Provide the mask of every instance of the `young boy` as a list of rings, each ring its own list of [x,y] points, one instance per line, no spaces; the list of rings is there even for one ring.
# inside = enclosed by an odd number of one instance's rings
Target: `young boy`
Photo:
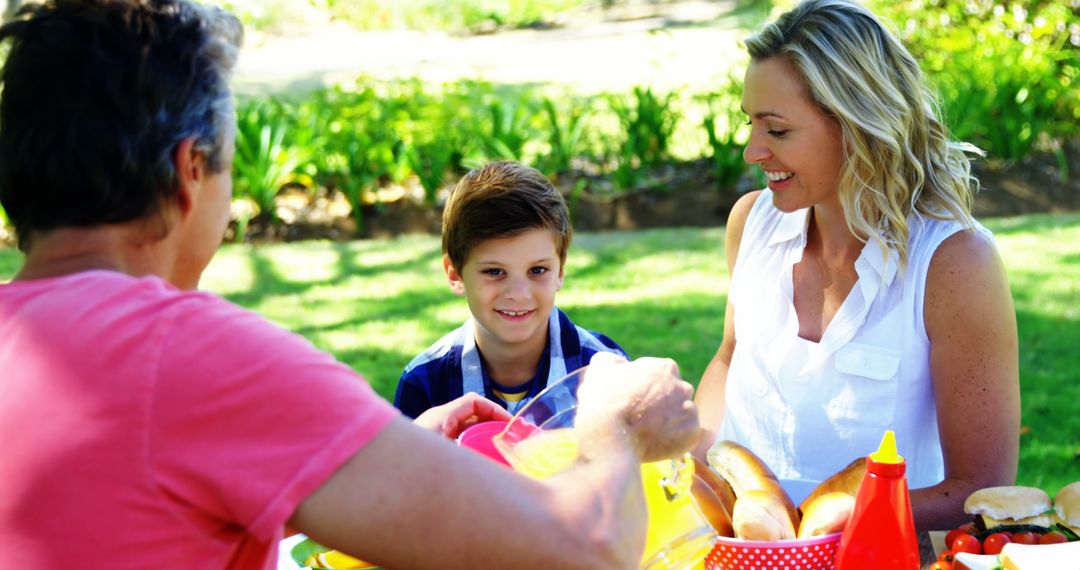
[[[540,172],[515,162],[495,162],[467,174],[453,189],[444,210],[442,221],[443,266],[452,291],[466,298],[472,317],[456,330],[443,337],[407,365],[398,384],[394,405],[410,418],[470,391],[481,394],[514,413],[550,383],[585,365],[598,351],[627,356],[620,346],[606,336],[577,327],[554,304],[555,293],[563,286],[565,261],[572,234],[568,210],[563,197]]]

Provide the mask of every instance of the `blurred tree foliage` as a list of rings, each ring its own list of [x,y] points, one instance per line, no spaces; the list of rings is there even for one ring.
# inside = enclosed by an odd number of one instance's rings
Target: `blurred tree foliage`
[[[1017,161],[1039,145],[1055,150],[1062,139],[1076,135],[1080,118],[1080,0],[1031,0],[1023,2],[1006,2],[987,0],[875,0],[871,7],[894,22],[903,41],[920,61],[925,72],[940,92],[948,124],[956,137],[973,143],[987,150],[992,158]]]

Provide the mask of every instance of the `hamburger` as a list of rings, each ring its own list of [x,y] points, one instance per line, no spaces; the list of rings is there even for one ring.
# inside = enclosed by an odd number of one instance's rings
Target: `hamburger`
[[[1054,518],[1059,530],[1068,536],[1071,532],[1070,540],[1078,540],[1080,536],[1080,480],[1064,487],[1054,496]]]
[[[1047,493],[1038,488],[1018,486],[988,487],[974,492],[964,502],[964,512],[975,516],[975,526],[980,530],[989,530],[1001,527],[1031,527],[1017,530],[1030,530],[1036,532],[1045,532],[1054,525],[1052,505]]]

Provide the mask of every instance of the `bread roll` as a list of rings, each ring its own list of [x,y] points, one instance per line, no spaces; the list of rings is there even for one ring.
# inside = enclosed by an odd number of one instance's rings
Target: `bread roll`
[[[691,491],[695,503],[706,519],[718,534],[725,537],[733,537],[734,533],[730,511],[725,506],[709,484],[699,474],[695,473]]]
[[[693,457],[695,473],[701,476],[720,500],[726,510],[729,514],[733,512],[736,496],[731,484],[727,481],[706,463],[696,457]]]
[[[842,531],[854,510],[855,502],[855,497],[845,492],[829,492],[815,498],[805,506],[798,531],[798,538],[805,538],[833,533]]]
[[[785,505],[780,497],[773,493],[759,489],[745,491],[738,495],[733,516],[733,527],[737,538],[749,540],[770,541],[795,538],[795,531]]]
[[[787,515],[787,519],[782,525],[785,531],[790,529],[790,538],[794,538],[794,530],[799,524],[799,514],[790,498],[780,484],[773,471],[752,452],[743,446],[731,441],[722,440],[715,443],[707,453],[708,462],[732,487],[737,498],[735,512],[739,511],[739,504],[749,492],[759,491],[771,495]],[[733,519],[737,537],[739,526],[733,511]]]
[[[1067,527],[1075,533],[1080,535],[1080,480],[1065,486],[1055,495],[1054,500],[1055,519],[1060,524]]]
[[[820,497],[829,493],[838,492],[847,494],[854,498],[858,495],[858,490],[865,476],[866,466],[866,457],[859,457],[838,472],[818,484],[810,494],[800,503],[799,508],[804,518],[808,510],[808,506]]]

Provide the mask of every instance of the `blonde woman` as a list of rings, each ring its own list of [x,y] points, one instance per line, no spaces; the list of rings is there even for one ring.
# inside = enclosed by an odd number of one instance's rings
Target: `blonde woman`
[[[979,154],[976,148],[950,140],[916,61],[879,19],[862,6],[845,0],[810,0],[801,3],[745,41],[752,60],[746,73],[742,104],[752,130],[743,158],[765,171],[769,187],[741,198],[728,219],[726,249],[731,281],[722,343],[704,374],[695,397],[705,430],[699,454],[718,438],[739,441],[760,455],[782,478],[820,480],[876,448],[885,430],[895,430],[901,454],[906,457],[916,523],[921,528],[950,528],[964,521],[963,500],[974,489],[1015,481],[1020,420],[1016,321],[1005,272],[991,234],[970,216],[976,182],[970,175],[968,154]]]

